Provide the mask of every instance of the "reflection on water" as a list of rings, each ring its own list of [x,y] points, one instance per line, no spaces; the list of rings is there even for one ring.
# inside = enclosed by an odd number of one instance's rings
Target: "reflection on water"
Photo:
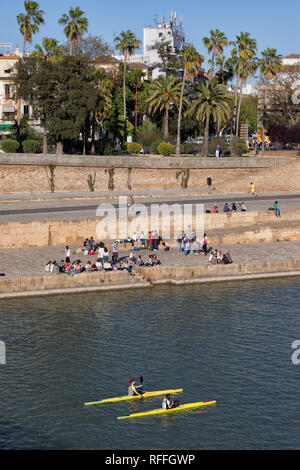
[[[43,449],[263,449],[296,448],[299,442],[299,400],[297,390],[300,368],[291,363],[291,344],[299,335],[299,279],[286,279],[183,287],[168,286],[143,290],[3,301],[0,304],[0,339],[6,343],[7,365],[0,367],[0,448]],[[126,394],[129,378],[144,376],[144,390],[184,387],[184,393],[177,396],[183,403],[216,399],[218,405],[169,415],[117,421],[118,416],[160,407],[162,396],[135,402],[124,402],[87,407],[82,406],[84,402]]]

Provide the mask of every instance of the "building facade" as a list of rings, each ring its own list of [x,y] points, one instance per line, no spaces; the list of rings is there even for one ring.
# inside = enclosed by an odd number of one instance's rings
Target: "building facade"
[[[15,125],[16,121],[27,115],[30,125],[40,130],[39,121],[34,120],[32,114],[32,109],[27,103],[22,100],[16,101],[15,94],[15,89],[13,76],[16,71],[16,67],[21,58],[18,48],[17,50],[9,52],[5,52],[5,48],[11,45],[1,43],[0,46],[0,133],[5,134]]]

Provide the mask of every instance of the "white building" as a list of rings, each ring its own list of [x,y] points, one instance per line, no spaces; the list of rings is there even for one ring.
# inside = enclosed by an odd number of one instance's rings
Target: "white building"
[[[157,42],[169,42],[172,53],[179,57],[179,52],[185,50],[190,44],[186,42],[185,35],[183,28],[183,20],[181,16],[180,19],[179,24],[177,24],[177,13],[170,12],[169,21],[165,23],[165,17],[161,18],[161,22],[154,27],[144,28],[143,35],[143,54],[137,54],[130,57],[128,62],[138,62],[153,66],[160,62],[160,59],[157,51],[154,47]],[[163,73],[158,68],[154,68],[152,75],[153,80],[156,78]],[[116,58],[123,59],[123,56],[115,56]]]

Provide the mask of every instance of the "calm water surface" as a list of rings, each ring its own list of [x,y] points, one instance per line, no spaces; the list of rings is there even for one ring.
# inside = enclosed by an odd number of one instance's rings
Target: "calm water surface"
[[[300,338],[300,279],[293,279],[224,283],[209,286],[197,285],[183,288],[167,286],[142,290],[4,301],[0,301],[0,340],[5,341],[7,352],[7,365],[0,365],[0,449],[166,449],[299,449],[300,435],[299,387],[300,367],[291,363],[292,342]],[[171,415],[119,421],[115,418],[134,412],[160,407],[161,397],[137,403],[124,402],[84,408],[83,402],[126,394],[128,378],[144,375],[144,388],[150,390],[183,387],[185,392],[180,396],[184,403],[206,400],[217,400],[216,406]]]

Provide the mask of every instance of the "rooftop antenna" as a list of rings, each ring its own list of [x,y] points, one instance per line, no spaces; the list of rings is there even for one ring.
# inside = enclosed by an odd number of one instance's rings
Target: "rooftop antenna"
[[[153,20],[155,24],[156,27],[158,24],[158,16],[156,13],[153,18]]]
[[[182,32],[183,29],[183,16],[180,16],[180,28]]]

